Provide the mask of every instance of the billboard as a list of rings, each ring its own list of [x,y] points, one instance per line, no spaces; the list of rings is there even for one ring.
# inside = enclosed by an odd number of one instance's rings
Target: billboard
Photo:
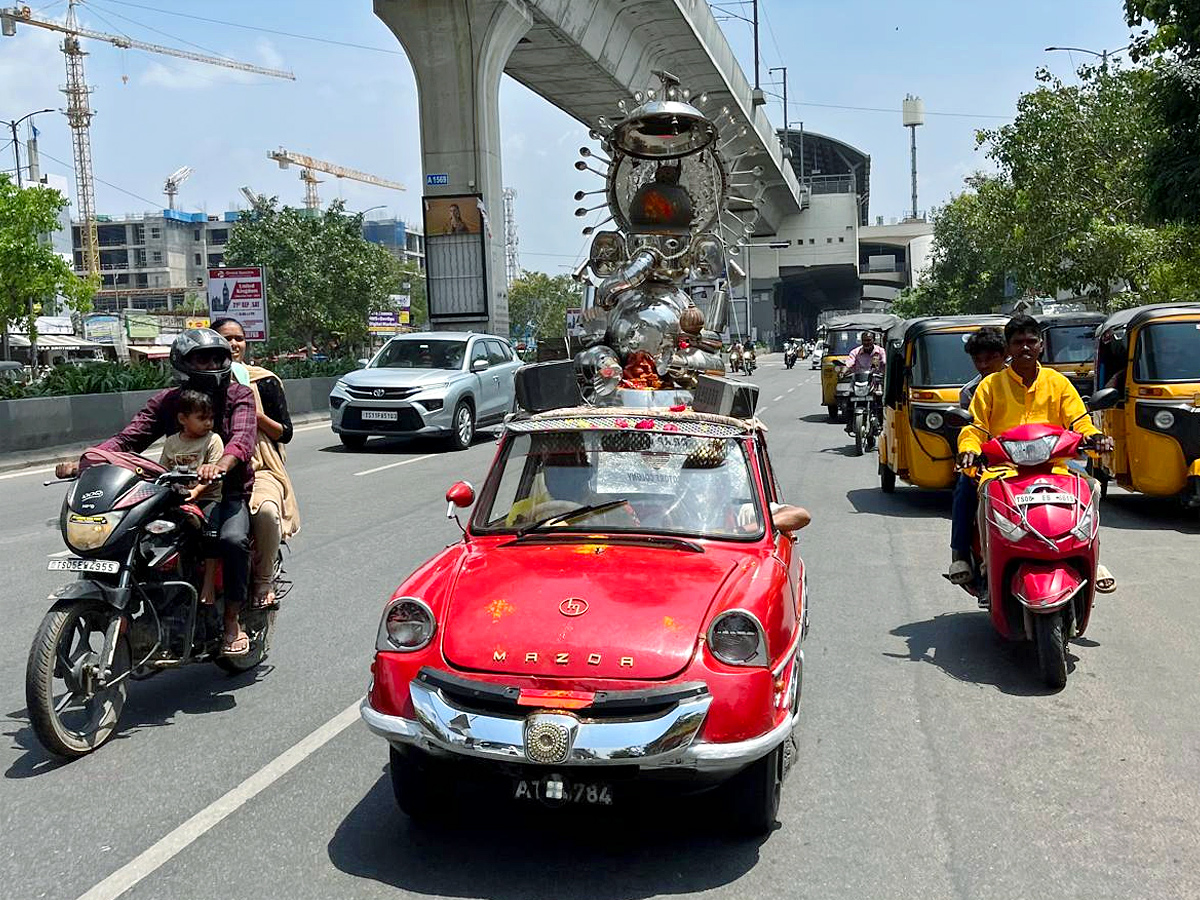
[[[229,317],[236,319],[242,326],[248,341],[259,342],[268,340],[268,324],[263,266],[212,268],[208,270],[208,298],[210,319]]]
[[[486,283],[486,244],[489,230],[486,210],[480,194],[428,196],[423,198],[428,307],[430,322],[468,319],[478,320],[488,318],[488,301]]]
[[[115,315],[91,315],[84,319],[83,328],[85,339],[92,342],[109,345],[117,344],[120,327],[119,318]]]
[[[378,311],[369,313],[368,322],[368,331],[374,335],[389,335],[399,333],[401,322],[400,312],[394,311]]]
[[[411,295],[407,294],[397,294],[388,296],[395,308],[399,310],[399,325],[408,326],[412,324],[411,309]]]

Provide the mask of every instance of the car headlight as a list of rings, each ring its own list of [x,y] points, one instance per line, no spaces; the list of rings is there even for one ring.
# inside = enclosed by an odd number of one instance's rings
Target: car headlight
[[[761,624],[751,613],[741,610],[730,610],[719,615],[709,627],[707,639],[710,650],[721,662],[736,666],[765,666],[768,661],[765,637]]]
[[[1175,423],[1175,414],[1170,410],[1164,409],[1156,412],[1153,418],[1154,425],[1158,428],[1165,431],[1171,429]]]
[[[402,597],[390,601],[384,611],[377,639],[377,650],[411,652],[423,649],[431,642],[436,631],[436,620],[429,606],[418,598]]]
[[[346,391],[348,387],[347,381],[340,379],[335,382],[333,389],[334,390]]]
[[[103,514],[91,516],[67,513],[65,528],[65,540],[71,548],[80,552],[93,550],[104,545],[124,517],[127,511],[111,511]]]
[[[446,390],[449,386],[448,382],[434,384],[422,385],[419,390],[420,394],[442,391]]]
[[[925,418],[925,425],[928,430],[937,431],[941,429],[945,422],[943,414],[938,411],[928,412]]]
[[[1011,542],[1018,542],[1027,536],[1027,531],[1018,523],[1012,521],[1000,511],[996,509],[991,509],[991,520],[1003,538]]]

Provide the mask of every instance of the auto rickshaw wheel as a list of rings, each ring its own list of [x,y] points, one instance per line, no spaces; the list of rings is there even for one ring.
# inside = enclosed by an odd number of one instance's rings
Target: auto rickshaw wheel
[[[881,491],[886,494],[890,494],[894,493],[896,486],[896,474],[887,463],[881,463],[879,472],[880,474],[880,483]]]

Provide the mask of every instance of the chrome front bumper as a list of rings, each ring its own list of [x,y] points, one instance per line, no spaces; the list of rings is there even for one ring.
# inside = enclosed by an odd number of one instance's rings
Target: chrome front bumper
[[[793,709],[785,721],[767,733],[754,739],[721,745],[694,740],[713,700],[708,694],[681,702],[660,716],[594,720],[566,714],[534,710],[522,717],[470,712],[449,703],[441,692],[413,680],[409,685],[417,720],[381,714],[364,697],[359,710],[368,729],[395,745],[414,746],[428,751],[462,755],[510,763],[575,766],[635,765],[644,770],[691,770],[708,772],[735,771],[766,755],[786,739],[796,725],[797,709]],[[560,729],[567,735],[567,749],[563,759],[548,762],[532,757],[526,737],[538,724]]]

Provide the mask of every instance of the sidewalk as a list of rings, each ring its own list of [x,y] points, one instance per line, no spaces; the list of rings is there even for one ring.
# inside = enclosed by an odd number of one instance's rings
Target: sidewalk
[[[94,441],[85,443],[57,445],[35,450],[0,454],[0,474],[28,468],[42,467],[66,460],[77,459],[83,451],[99,442]],[[293,425],[298,426],[329,420],[328,411],[302,414],[293,417]]]

